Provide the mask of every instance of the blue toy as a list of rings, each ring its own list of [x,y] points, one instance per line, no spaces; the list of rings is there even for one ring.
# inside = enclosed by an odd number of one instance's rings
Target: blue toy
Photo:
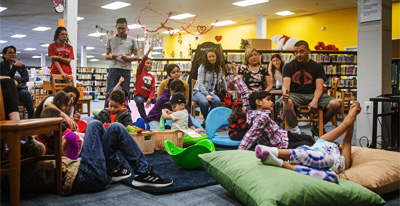
[[[215,144],[229,146],[239,146],[240,142],[240,141],[231,140],[228,136],[216,136],[215,133],[222,127],[229,127],[229,124],[228,119],[232,111],[228,108],[224,107],[218,107],[211,110],[211,111],[208,115],[206,121],[206,134],[211,141]]]

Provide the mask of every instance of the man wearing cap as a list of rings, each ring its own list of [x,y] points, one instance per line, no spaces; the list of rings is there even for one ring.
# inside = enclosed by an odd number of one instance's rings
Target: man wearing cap
[[[173,112],[167,109],[163,109],[162,112],[162,116],[167,120],[172,120],[171,130],[187,130],[188,128],[188,119],[189,115],[188,112],[185,107],[186,107],[186,100],[183,94],[179,92],[175,92],[171,97],[169,101],[165,103],[172,106]]]

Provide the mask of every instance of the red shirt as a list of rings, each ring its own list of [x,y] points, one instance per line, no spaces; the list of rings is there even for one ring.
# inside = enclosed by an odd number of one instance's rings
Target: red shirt
[[[154,99],[155,91],[155,77],[151,74],[144,71],[144,69],[145,63],[148,57],[145,54],[142,59],[137,69],[136,76],[135,91],[134,96],[139,95],[143,96],[145,98],[149,97],[150,99]]]
[[[48,48],[48,55],[49,57],[54,56],[59,56],[61,53],[61,57],[64,58],[69,58],[74,59],[73,47],[71,45],[65,44],[64,45],[60,47],[59,45],[55,43],[51,43]],[[59,61],[60,65],[62,69],[66,74],[71,75],[72,73],[72,69],[70,64],[63,63]],[[51,70],[51,74],[60,74],[59,70],[55,67],[54,63],[52,62],[50,69]]]

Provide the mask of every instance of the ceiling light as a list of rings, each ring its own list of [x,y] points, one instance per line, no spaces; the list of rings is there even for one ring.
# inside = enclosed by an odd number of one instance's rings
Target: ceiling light
[[[16,53],[18,54],[22,52],[18,51]]]
[[[152,52],[152,56],[153,55],[161,54],[161,52]]]
[[[33,51],[37,49],[35,48],[25,48],[24,50],[29,51]]]
[[[9,41],[1,40],[0,39],[0,43],[5,43]]]
[[[168,30],[161,33],[169,34],[176,33],[180,32],[180,30],[174,30],[168,31]]]
[[[295,14],[295,13],[288,11],[283,11],[279,12],[275,13],[275,14],[283,16],[291,15]]]
[[[42,44],[41,47],[49,47],[49,44]]]
[[[79,21],[85,19],[84,17],[77,17],[77,21]]]
[[[41,56],[32,56],[33,59],[37,59],[41,58]]]
[[[106,35],[106,33],[105,33],[95,32],[97,33],[92,33],[87,36],[97,37]]]
[[[91,55],[87,55],[86,58],[93,58],[95,57]]]
[[[38,31],[46,31],[52,29],[49,27],[37,27],[31,30]]]
[[[28,35],[19,34],[15,34],[10,37],[12,38],[23,38],[27,36]]]
[[[86,50],[94,50],[96,48],[94,47],[88,46],[87,45]]]
[[[103,6],[101,6],[101,8],[113,10],[115,10],[125,7],[132,5],[130,3],[120,2],[121,1],[117,1]]]
[[[99,61],[99,59],[91,59],[90,61],[92,62]]]
[[[142,28],[142,26],[138,24],[133,24],[126,26],[130,29],[133,29]]]
[[[143,38],[136,38],[137,41],[145,41],[145,39]]]
[[[218,26],[223,26],[237,23],[233,21],[227,20],[228,21],[223,21],[215,23],[211,23],[211,25]]]
[[[105,53],[101,54],[104,56],[107,54]]]
[[[163,49],[163,47],[153,47],[153,50]]]
[[[233,3],[233,5],[239,6],[243,7],[257,4],[269,2],[269,0],[243,0],[245,1],[241,1]]]
[[[6,7],[1,7],[0,5],[0,12],[1,12],[7,9]]]
[[[195,16],[195,15],[187,13],[182,13],[184,14],[174,15],[176,16],[171,16],[170,19],[173,19],[178,20],[187,18]]]

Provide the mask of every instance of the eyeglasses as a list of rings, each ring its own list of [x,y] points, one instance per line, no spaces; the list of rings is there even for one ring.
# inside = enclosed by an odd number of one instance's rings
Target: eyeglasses
[[[126,30],[126,27],[117,27],[117,30]]]
[[[68,34],[62,33],[63,34],[58,34],[61,36],[70,36]]]
[[[16,52],[7,52],[7,54],[12,55],[14,54],[15,56]]]

